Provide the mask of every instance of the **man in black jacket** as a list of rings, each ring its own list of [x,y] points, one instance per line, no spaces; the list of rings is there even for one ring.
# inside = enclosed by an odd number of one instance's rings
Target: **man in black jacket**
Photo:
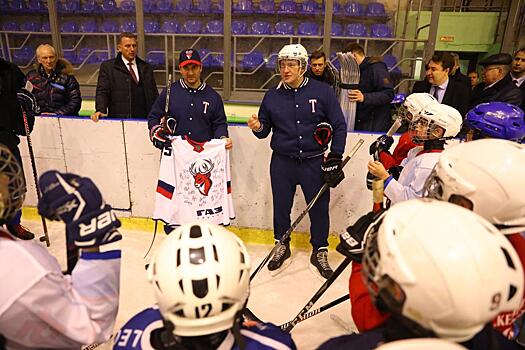
[[[315,50],[310,56],[309,67],[305,74],[306,77],[310,78],[326,83],[332,87],[336,92],[337,88],[337,79],[336,75],[338,72],[333,70],[330,64],[327,60],[325,53],[321,50]]]
[[[137,35],[125,32],[120,34],[117,47],[119,52],[116,58],[105,61],[101,64],[96,91],[96,99],[95,112],[90,118],[96,122],[107,111],[109,117],[126,118],[146,118],[153,104],[158,96],[158,92],[155,80],[153,74],[153,68],[147,63],[136,56],[137,44]]]
[[[511,77],[516,86],[519,88],[522,94],[522,100],[521,109],[525,111],[525,51],[525,47],[524,47],[517,50],[514,54],[511,70]]]
[[[348,97],[352,102],[357,102],[355,130],[386,132],[390,127],[392,120],[390,108],[390,103],[394,97],[394,93],[393,86],[390,80],[386,64],[379,57],[369,57],[365,56],[364,50],[358,43],[352,43],[346,46],[343,52],[351,52],[359,65],[360,73],[360,80],[357,89],[350,90]]]
[[[520,89],[514,83],[509,73],[512,60],[512,56],[504,53],[499,53],[488,57],[479,63],[483,68],[482,75],[483,83],[477,85],[473,91],[470,103],[470,109],[481,103],[496,101],[509,103],[519,107],[522,102],[522,97]]]
[[[460,59],[458,54],[456,53],[450,53],[450,54],[454,59],[454,65],[449,75],[449,79],[456,82],[464,85],[468,89],[469,93],[471,89],[471,83],[469,77],[468,77],[461,72],[460,67]]]
[[[81,95],[78,82],[73,75],[73,66],[66,60],[57,58],[55,49],[51,45],[43,44],[36,49],[36,54],[38,62],[33,69],[27,74],[27,78],[33,85],[33,93],[36,98],[42,114],[54,114],[72,116],[77,116],[81,106]]]
[[[468,110],[469,88],[448,78],[449,74],[454,66],[454,58],[448,53],[442,52],[434,54],[428,64],[428,68],[425,80],[415,83],[411,93],[420,93],[424,92],[429,93],[435,97],[439,102],[453,107],[459,111],[463,117]]]

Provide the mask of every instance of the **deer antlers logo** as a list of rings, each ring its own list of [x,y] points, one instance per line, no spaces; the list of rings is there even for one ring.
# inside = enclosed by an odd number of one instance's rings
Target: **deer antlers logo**
[[[213,162],[209,159],[206,158],[202,159],[197,159],[194,163],[190,164],[189,171],[194,178],[194,185],[203,196],[207,196],[212,185],[211,174],[212,169],[213,170],[214,166]]]

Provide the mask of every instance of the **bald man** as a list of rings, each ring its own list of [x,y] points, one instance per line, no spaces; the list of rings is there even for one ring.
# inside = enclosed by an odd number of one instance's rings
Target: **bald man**
[[[73,75],[73,65],[65,59],[57,57],[55,49],[50,44],[41,44],[36,50],[37,62],[32,70],[27,75],[27,79],[34,85],[33,93],[36,98],[42,114],[77,116],[81,106],[81,95],[78,82]]]

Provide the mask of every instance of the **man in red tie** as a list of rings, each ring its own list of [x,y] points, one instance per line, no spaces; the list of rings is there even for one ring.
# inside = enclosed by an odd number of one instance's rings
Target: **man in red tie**
[[[158,96],[158,92],[153,73],[153,67],[138,57],[136,56],[137,46],[137,38],[136,34],[124,32],[119,35],[117,48],[119,52],[116,58],[101,63],[96,92],[95,112],[90,118],[96,122],[103,115],[107,113],[108,117],[125,118],[146,118],[149,111]]]

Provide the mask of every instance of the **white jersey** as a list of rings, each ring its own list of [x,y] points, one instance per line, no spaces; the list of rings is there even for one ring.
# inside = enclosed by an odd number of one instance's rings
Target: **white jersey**
[[[216,139],[206,142],[197,142],[178,136],[173,138],[171,148],[165,148],[162,155],[156,192],[156,200],[153,218],[162,220],[168,224],[179,225],[189,222],[203,220],[214,224],[229,225],[231,219],[235,218],[231,190],[231,183],[229,153],[225,148],[226,140]]]
[[[109,339],[113,330],[118,308],[120,272],[120,250],[101,253],[83,253],[70,276],[63,275],[57,260],[40,244],[30,241],[15,240],[0,228],[0,334],[7,338],[6,349],[28,349],[43,348],[80,349],[82,345],[105,342]]]
[[[432,170],[440,157],[441,150],[436,150],[429,152],[425,152],[421,146],[412,148],[408,153],[407,156],[401,163],[403,167],[398,180],[392,179],[385,186],[384,194],[391,200],[392,204],[411,199],[422,197],[425,183]]]

